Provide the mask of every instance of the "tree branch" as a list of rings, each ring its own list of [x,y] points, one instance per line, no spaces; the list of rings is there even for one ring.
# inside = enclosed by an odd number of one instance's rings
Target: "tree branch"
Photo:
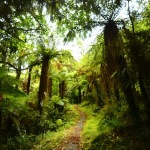
[[[31,67],[41,64],[43,62],[41,60],[37,60],[35,61],[27,67],[22,69],[19,69],[12,64],[8,62],[0,61],[0,63],[3,63],[1,64],[5,63],[16,70],[17,71],[21,71],[29,69]]]
[[[4,64],[2,63],[4,63],[8,65],[16,70],[20,71],[19,70],[19,69],[10,63],[8,62],[0,61],[0,63]]]
[[[128,12],[131,23],[132,27],[132,32],[134,36],[134,32],[135,33],[133,20],[131,15],[129,3],[129,0],[128,1]]]
[[[39,28],[41,27],[38,27],[34,29],[33,28],[27,29],[21,28],[17,28],[17,30],[21,30],[27,32],[31,31],[35,31],[40,30]]]

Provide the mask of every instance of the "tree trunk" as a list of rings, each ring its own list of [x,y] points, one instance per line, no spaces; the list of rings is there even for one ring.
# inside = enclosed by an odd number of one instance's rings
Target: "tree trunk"
[[[0,134],[1,132],[2,120],[2,112],[0,107]]]
[[[139,42],[136,38],[134,30],[134,24],[133,19],[131,15],[129,3],[129,0],[128,1],[128,12],[132,27],[132,34],[131,34],[128,32],[126,32],[127,36],[128,34],[129,36],[131,57],[132,62],[135,67],[137,72],[138,72],[138,78],[141,91],[144,99],[144,103],[146,112],[148,118],[149,124],[150,122],[150,104],[149,97],[148,93],[144,84],[144,80],[145,82],[149,81],[149,75],[147,79],[145,76],[149,71],[147,69],[150,67],[148,66],[147,65],[145,55],[142,51],[143,49],[143,47],[140,41],[140,44]],[[149,82],[148,84],[147,88],[149,86]]]
[[[114,89],[115,95],[117,102],[120,102],[119,89],[117,88],[115,84],[114,85]]]
[[[150,103],[149,96],[147,90],[145,86],[148,82],[148,80],[147,76],[145,76],[147,73],[147,69],[144,69],[149,67],[146,67],[146,63],[145,62],[146,58],[145,58],[140,50],[140,47],[142,50],[141,44],[137,42],[135,38],[133,35],[134,39],[130,44],[131,48],[130,47],[131,54],[131,58],[132,64],[135,68],[135,69],[138,74],[138,80],[140,87],[140,88],[144,101],[145,108],[149,123],[150,123]],[[135,50],[136,48],[136,52]]]
[[[127,102],[129,107],[130,112],[132,119],[135,124],[136,127],[140,127],[141,125],[141,121],[139,113],[139,110],[135,102],[135,98],[133,94],[132,87],[131,83],[130,82],[129,74],[128,74],[126,65],[125,61],[123,57],[120,57],[120,69],[122,88],[123,91]]]
[[[108,83],[108,81],[105,81],[106,94],[107,94],[108,99],[112,98],[111,97],[110,90]]]
[[[41,72],[40,81],[38,96],[38,109],[40,113],[41,116],[42,113],[42,106],[45,98],[48,92],[48,77],[49,63],[49,57],[47,56],[43,56],[43,60]]]
[[[81,103],[82,101],[82,96],[81,91],[81,87],[79,85],[78,90],[79,93],[78,98],[78,103]]]
[[[18,81],[19,84],[21,73],[21,68],[22,62],[20,58],[19,57],[18,64],[18,70],[16,70],[16,78]],[[16,89],[18,89],[18,85],[16,85]]]
[[[32,68],[34,67],[30,66],[32,67],[29,67],[28,79],[27,86],[27,95],[29,95],[30,89],[31,76]]]
[[[93,83],[96,89],[97,96],[98,100],[98,104],[101,108],[104,104],[102,100],[101,95],[100,87],[95,79],[94,79]]]
[[[148,123],[150,124],[150,103],[148,94],[144,85],[144,83],[141,73],[139,73],[139,78],[138,76],[139,80],[139,83],[142,94],[144,101],[145,108],[148,119]]]
[[[62,91],[62,82],[60,82],[59,85],[59,95],[61,98],[62,99],[63,98]]]
[[[62,81],[59,85],[59,94],[62,100],[64,98],[65,90],[65,81]]]
[[[52,86],[53,82],[52,84],[52,78],[49,78],[49,86],[48,84],[49,97],[52,97]]]

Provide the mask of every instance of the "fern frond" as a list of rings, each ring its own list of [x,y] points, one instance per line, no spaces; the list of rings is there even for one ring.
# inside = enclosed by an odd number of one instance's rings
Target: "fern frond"
[[[25,94],[21,91],[15,88],[15,86],[18,81],[16,80],[17,79],[7,74],[7,72],[2,68],[0,68],[0,94],[3,95],[18,96],[25,96]]]

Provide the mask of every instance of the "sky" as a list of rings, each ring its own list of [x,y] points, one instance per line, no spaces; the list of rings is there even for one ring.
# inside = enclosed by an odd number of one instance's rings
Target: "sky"
[[[83,55],[84,54],[89,50],[91,45],[96,41],[96,37],[99,35],[102,30],[102,28],[100,27],[96,27],[98,28],[94,28],[91,33],[91,36],[89,36],[84,39],[80,39],[80,41],[75,40],[72,42],[67,43],[65,44],[61,44],[61,48],[67,50],[71,50],[71,52],[74,57],[78,62]],[[124,9],[121,10],[118,16],[118,18],[125,18],[127,15],[127,4],[125,8],[124,6]],[[137,4],[136,1],[137,0],[133,0],[130,2],[130,6],[134,8],[135,10],[135,8],[139,9]],[[142,0],[144,1],[146,0]]]
[[[91,33],[91,34],[84,39],[80,39],[76,40],[76,38],[74,41],[61,45],[62,46],[61,48],[66,50],[70,50],[72,54],[77,61],[79,61],[84,54],[89,50],[92,44],[94,44],[94,43],[96,40],[97,35],[100,33],[100,28],[98,27],[99,28],[95,28]]]
[[[96,42],[96,38],[98,34],[102,31],[102,28],[100,27],[98,27],[93,29],[90,35],[89,35],[84,39],[77,39],[79,40],[75,39],[74,41],[70,42],[64,44],[63,41],[63,40],[58,41],[59,44],[57,44],[57,48],[59,49],[70,50],[72,54],[77,61],[81,60],[80,59],[83,55],[84,54],[89,50],[91,45],[95,42]],[[121,10],[119,15],[117,16],[120,18],[126,18],[127,14],[127,4],[126,6],[122,8],[125,8]],[[139,9],[138,4],[137,6],[136,0],[132,0],[130,3],[130,6],[134,9]],[[146,1],[148,0],[144,0],[142,1]]]

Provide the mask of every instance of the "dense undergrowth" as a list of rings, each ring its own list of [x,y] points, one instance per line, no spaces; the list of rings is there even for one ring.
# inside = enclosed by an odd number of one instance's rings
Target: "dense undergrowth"
[[[70,131],[71,126],[73,126],[76,122],[77,121],[79,116],[77,112],[74,107],[74,105],[68,104],[67,105],[64,111],[64,114],[61,119],[58,119],[56,123],[58,126],[56,130],[54,131],[50,131],[50,130],[44,133],[45,134],[40,134],[40,135],[36,137],[36,140],[33,145],[32,150],[52,150],[59,146],[66,137],[70,134],[71,130]]]
[[[136,129],[134,125],[133,125],[130,117],[129,116],[129,111],[126,103],[124,102],[117,104],[106,105],[102,108],[101,109],[95,104],[93,104],[88,102],[84,102],[81,104],[81,108],[88,114],[87,120],[82,133],[82,146],[84,150],[128,150],[126,149],[133,150],[146,150],[150,149],[150,144],[149,139],[150,131],[147,126],[143,124],[143,127],[139,129]]]
[[[29,104],[27,97],[23,98],[21,97],[16,99],[13,97],[6,97],[1,104],[1,114],[3,115],[3,119],[1,123],[1,134],[0,139],[1,143],[0,148],[4,150],[15,150],[19,149],[26,150],[53,150],[59,146],[71,132],[71,127],[76,123],[79,118],[78,113],[73,104],[67,103],[62,113],[53,108],[52,102],[49,103],[49,105],[45,106],[45,113],[41,117],[38,123],[38,114]],[[129,109],[125,101],[118,103],[110,102],[106,104],[101,108],[95,103],[88,101],[83,101],[79,106],[82,110],[87,116],[86,123],[85,123],[81,137],[81,147],[85,150],[144,150],[150,150],[150,143],[149,139],[150,133],[144,114],[142,114],[143,108],[141,103],[140,107],[142,122],[142,127],[137,129],[133,122],[129,112]],[[31,102],[32,97],[28,97]],[[34,101],[32,101],[32,105],[34,106]],[[8,122],[4,122],[5,119]]]
[[[3,99],[0,104],[1,125],[0,132],[0,149],[5,150],[15,150],[19,149],[24,150],[34,149],[36,150],[41,149],[45,150],[46,149],[52,149],[58,145],[67,133],[68,135],[70,131],[66,129],[69,129],[74,123],[75,125],[77,118],[78,120],[78,115],[75,110],[73,105],[66,103],[65,107],[64,107],[63,111],[59,111],[60,108],[55,106],[58,98],[55,96],[53,101],[53,99],[46,101],[49,103],[44,106],[43,114],[40,116],[38,111],[36,109],[36,102],[34,101],[35,97],[36,96],[18,97],[16,98],[12,96],[6,96],[8,97],[3,97]],[[64,101],[66,101],[65,98]]]

